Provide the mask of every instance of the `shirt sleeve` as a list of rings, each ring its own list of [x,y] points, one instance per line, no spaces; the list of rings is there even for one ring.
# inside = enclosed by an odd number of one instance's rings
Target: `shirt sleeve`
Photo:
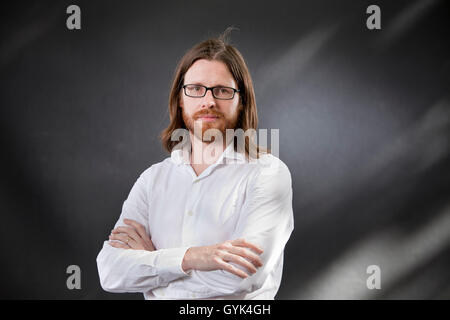
[[[112,247],[106,240],[96,259],[101,285],[105,291],[114,292],[146,292],[160,286],[167,286],[168,282],[190,275],[182,270],[181,266],[182,260],[188,247],[162,249],[153,251],[125,249]],[[125,219],[131,219],[136,221],[144,226],[147,233],[149,235],[148,222],[148,184],[150,179],[151,167],[142,173],[133,186],[127,198],[123,204],[121,214],[114,228],[121,226],[128,226],[122,221]]]
[[[206,289],[196,296],[200,298],[205,298],[228,295],[239,295],[255,291],[262,287],[269,274],[276,266],[283,254],[285,246],[293,230],[294,226],[292,203],[292,185],[290,172],[286,165],[280,160],[271,156],[276,162],[262,168],[249,186],[248,190],[238,223],[231,240],[239,238],[243,238],[265,250],[260,256],[263,264],[256,273],[244,279],[223,270],[207,271],[192,270],[192,276],[184,281],[187,286],[189,282],[194,282]],[[245,271],[243,267],[233,263],[234,266]]]

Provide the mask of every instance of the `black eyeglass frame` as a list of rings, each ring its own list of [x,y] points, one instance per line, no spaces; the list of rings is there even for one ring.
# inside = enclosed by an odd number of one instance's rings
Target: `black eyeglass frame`
[[[210,91],[211,89],[212,94],[215,99],[224,100],[229,100],[233,99],[236,93],[236,92],[240,92],[240,90],[231,87],[223,86],[208,87],[203,85],[197,84],[186,84],[182,86],[184,93],[186,96],[194,98],[201,98],[205,96],[209,89]],[[190,85],[202,87],[206,89],[204,94],[201,96],[192,96],[187,94],[186,91],[186,87]],[[233,94],[231,98],[219,98],[215,96],[213,89],[215,89],[216,88],[225,88],[233,90]]]

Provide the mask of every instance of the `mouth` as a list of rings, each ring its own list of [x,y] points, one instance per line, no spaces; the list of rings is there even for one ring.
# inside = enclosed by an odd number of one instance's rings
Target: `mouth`
[[[197,118],[204,121],[214,121],[218,119],[218,117],[213,115],[203,115]]]

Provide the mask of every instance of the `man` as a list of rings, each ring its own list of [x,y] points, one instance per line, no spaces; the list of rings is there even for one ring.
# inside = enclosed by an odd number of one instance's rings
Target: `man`
[[[140,175],[123,205],[122,212],[110,236],[110,241],[105,241],[97,259],[100,281],[103,289],[110,292],[143,292],[146,299],[274,299],[280,284],[283,265],[283,251],[293,229],[291,173],[283,162],[244,136],[237,144],[239,136],[226,136],[230,129],[241,129],[240,133],[257,129],[257,116],[254,92],[250,74],[242,56],[236,48],[226,43],[223,37],[207,40],[191,48],[181,60],[176,70],[169,101],[170,124],[161,135],[162,143],[171,156],[147,169]],[[188,132],[180,143],[179,130]]]

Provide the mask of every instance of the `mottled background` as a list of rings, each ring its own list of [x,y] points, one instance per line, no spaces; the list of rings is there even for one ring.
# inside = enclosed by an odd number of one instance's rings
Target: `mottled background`
[[[2,144],[0,198],[1,298],[97,299],[144,298],[141,294],[111,294],[101,291],[95,259],[116,220],[132,185],[143,170],[168,156],[158,140],[158,134],[168,123],[167,102],[170,83],[177,62],[188,48],[206,38],[216,36],[230,26],[240,28],[231,34],[231,41],[244,54],[254,80],[261,128],[280,128],[280,157],[289,167],[293,178],[295,229],[285,251],[285,267],[278,299],[389,299],[450,298],[450,68],[449,39],[450,27],[448,2],[438,0],[388,1],[54,1],[16,1],[10,5],[2,4],[0,36],[0,139]],[[72,32],[66,28],[66,9],[71,3],[81,6],[82,30]],[[66,267],[72,264],[80,265],[82,272],[82,290],[67,290],[66,285]],[[368,30],[366,9],[372,3],[381,7],[381,30]],[[366,267],[377,264],[381,269],[381,290],[368,290]]]

